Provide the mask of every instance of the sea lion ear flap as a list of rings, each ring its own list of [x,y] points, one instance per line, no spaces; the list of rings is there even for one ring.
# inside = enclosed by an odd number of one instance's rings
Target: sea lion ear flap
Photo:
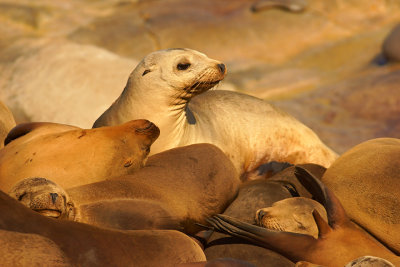
[[[153,71],[156,67],[156,63],[155,56],[150,54],[142,61],[142,66],[144,69],[142,76],[143,76]]]
[[[349,219],[342,205],[339,200],[330,189],[327,188],[324,184],[305,169],[297,166],[296,165],[294,174],[302,185],[314,196],[314,198],[324,206],[327,212],[328,222],[331,227],[335,227],[337,225],[341,225],[349,221]]]
[[[15,140],[20,137],[25,135],[34,130],[48,123],[38,122],[33,122],[31,123],[23,123],[19,124],[12,129],[11,130],[8,134],[4,141],[4,146],[5,146],[14,140]]]

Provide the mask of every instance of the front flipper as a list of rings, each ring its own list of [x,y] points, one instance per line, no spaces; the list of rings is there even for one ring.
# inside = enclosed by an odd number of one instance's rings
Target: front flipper
[[[312,237],[312,236],[301,234],[286,232],[275,231],[249,224],[225,215],[220,214],[212,217],[207,220],[213,227],[215,231],[227,234],[232,236],[239,237],[263,247],[274,250],[291,259],[299,260],[304,259],[305,252],[315,246],[318,240]]]

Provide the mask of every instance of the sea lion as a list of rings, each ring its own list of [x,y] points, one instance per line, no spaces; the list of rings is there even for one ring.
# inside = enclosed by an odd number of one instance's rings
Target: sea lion
[[[6,105],[4,105],[0,100],[0,149],[5,146],[4,145],[4,140],[6,137],[9,131],[14,127],[15,127],[16,123],[14,119],[13,115]]]
[[[156,153],[172,148],[197,143],[211,143],[217,146],[228,155],[240,175],[255,169],[262,164],[272,161],[287,162],[295,164],[306,163],[315,163],[328,167],[337,158],[337,154],[321,142],[317,135],[310,129],[289,115],[263,100],[247,95],[231,91],[216,90],[208,91],[225,77],[226,68],[223,63],[209,58],[205,55],[197,51],[189,49],[169,49],[154,52],[145,57],[132,72],[120,97],[96,120],[93,127],[116,125],[135,118],[146,118],[156,123],[161,130],[162,134],[152,147],[152,153]],[[243,180],[247,179],[244,174]]]
[[[307,234],[312,236],[318,239],[318,229],[312,214],[313,210],[316,210],[326,222],[327,220],[326,211],[321,204],[311,199],[302,197],[295,197],[281,200],[274,203],[271,207],[260,209],[256,212],[255,220],[258,225],[273,230],[298,233]]]
[[[0,152],[0,190],[8,192],[14,184],[23,179],[33,177],[48,177],[65,189],[75,186],[100,181],[112,176],[118,176],[131,173],[143,166],[150,150],[150,146],[159,135],[159,129],[152,123],[146,120],[135,120],[118,126],[106,127],[99,129],[82,129],[71,126],[47,123],[32,123],[20,124],[10,131],[6,139],[7,144]]]
[[[223,214],[251,224],[255,223],[254,216],[259,209],[272,206],[276,202],[285,199],[289,199],[293,197],[309,197],[311,196],[296,178],[294,172],[295,167],[291,166],[277,173],[269,179],[260,179],[243,183],[240,187],[238,195],[232,203],[228,207]],[[208,260],[215,259],[222,257],[231,257],[247,261],[259,266],[295,266],[292,262],[283,256],[275,252],[259,246],[254,245],[241,239],[216,232],[213,232],[205,242],[205,253]],[[322,166],[311,164],[300,165],[309,170],[318,177],[321,177],[324,170]],[[203,239],[207,238],[207,234],[203,234]]]
[[[29,208],[45,216],[55,218],[59,218],[61,219],[74,217],[74,205],[69,196],[64,189],[55,183],[44,178],[34,177],[36,178],[27,178],[20,181],[14,186],[8,194]]]
[[[55,220],[41,215],[29,209],[0,190],[0,229],[22,233],[39,235],[49,239],[57,245],[68,259],[72,266],[172,266],[180,263],[191,262],[198,262],[206,260],[203,252],[196,242],[186,235],[180,232],[173,230],[146,230],[124,231],[105,229],[85,224],[64,220]]]
[[[400,254],[400,229],[399,231],[400,217],[400,139],[392,138],[377,138],[362,143],[352,148],[343,154],[326,172],[322,177],[322,181],[337,195],[350,218],[377,238],[396,253]]]
[[[0,230],[0,258],[2,267],[16,267],[14,266],[23,267],[38,266],[49,267],[72,267],[72,265],[64,253],[52,240],[36,234],[31,234]]]
[[[358,258],[348,263],[345,267],[395,267],[392,263],[384,259],[378,257],[368,256],[364,256],[359,258]]]
[[[391,251],[350,220],[336,196],[316,178],[306,170],[300,167],[296,167],[296,175],[306,188],[310,190],[314,197],[326,208],[328,219],[328,223],[324,221],[319,213],[315,209],[312,213],[319,231],[318,240],[308,235],[295,233],[275,231],[249,224],[225,215],[217,215],[208,220],[215,230],[245,239],[276,251],[294,261],[305,261],[326,266],[343,266],[354,259],[362,256],[369,255],[383,258],[395,264],[400,264],[400,257]]]
[[[10,194],[27,206],[48,215],[60,214],[59,218],[66,218],[98,226],[121,229],[176,229],[191,233],[196,232],[199,228],[193,226],[193,222],[205,223],[205,219],[211,215],[221,213],[232,200],[236,196],[240,181],[232,163],[220,149],[210,144],[197,144],[189,146],[176,148],[151,156],[144,167],[131,175],[114,178],[68,189],[64,192],[53,183],[45,179],[29,179],[16,184]],[[71,203],[68,207],[69,199]]]

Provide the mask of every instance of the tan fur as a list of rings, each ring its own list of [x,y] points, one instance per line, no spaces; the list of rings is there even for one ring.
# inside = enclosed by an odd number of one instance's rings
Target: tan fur
[[[2,267],[29,267],[33,266],[54,267],[72,267],[72,266],[67,257],[54,242],[49,239],[39,235],[0,230],[0,258]]]
[[[310,235],[318,239],[318,229],[312,214],[313,210],[316,210],[322,216],[325,221],[327,221],[327,216],[324,207],[319,203],[311,199],[302,197],[298,197],[294,198],[290,198],[281,200],[276,202],[270,207],[261,209],[256,212],[255,220],[258,225],[273,230],[306,234]]]
[[[16,123],[14,119],[13,115],[6,105],[4,105],[0,100],[0,149],[5,146],[4,145],[4,141],[9,131],[14,127],[15,127]]]
[[[204,223],[208,216],[222,212],[236,195],[239,184],[239,179],[232,164],[220,149],[210,144],[198,144],[190,146],[170,150],[154,155],[149,158],[145,167],[130,175],[72,188],[67,191],[75,207],[74,215],[65,215],[77,221],[104,227],[123,229],[181,229],[187,232],[195,232],[197,228],[192,227],[194,221]],[[41,206],[50,211],[55,206],[49,201],[50,197],[43,197],[54,193],[58,190],[52,186],[46,186],[50,183],[44,179],[38,187],[31,187],[29,183],[16,185],[25,196],[36,196],[26,201],[24,197],[19,199],[27,206]]]
[[[316,163],[327,167],[336,159],[337,154],[323,144],[316,134],[310,129],[289,115],[277,109],[263,100],[236,92],[219,90],[207,91],[225,77],[226,68],[221,69],[221,62],[209,58],[205,55],[196,51],[188,49],[171,49],[158,51],[150,54],[143,59],[131,74],[124,90],[118,99],[95,122],[94,127],[119,124],[128,120],[138,118],[146,118],[155,122],[161,128],[161,136],[153,146],[152,152],[156,153],[175,147],[198,143],[211,143],[216,145],[224,151],[232,161],[239,174],[253,170],[265,162],[276,161],[295,163]],[[191,63],[187,70],[178,70],[178,63]]]
[[[236,236],[241,237],[265,247],[273,249],[295,262],[300,261],[305,261],[326,266],[343,266],[354,259],[365,255],[369,255],[383,258],[390,261],[395,265],[400,263],[400,257],[388,249],[359,227],[350,221],[339,201],[332,192],[327,188],[312,175],[304,169],[297,167],[296,174],[299,179],[313,194],[318,200],[327,209],[328,223],[324,221],[316,210],[312,213],[319,230],[318,240],[308,235],[270,230],[252,225],[224,215],[218,215],[209,220],[216,230]]]
[[[400,254],[400,228],[399,230],[400,219],[400,139],[390,138],[380,138],[367,141],[354,147],[342,155],[327,171],[323,176],[322,180],[339,198],[350,218],[356,222],[397,253]]]
[[[16,231],[21,233],[34,234],[42,236],[49,239],[57,245],[68,259],[72,266],[161,266],[172,267],[179,263],[205,261],[205,257],[200,247],[189,237],[177,231],[169,230],[148,230],[126,231],[108,230],[84,224],[63,220],[56,220],[44,217],[32,211],[0,191],[0,208],[1,212],[0,221],[0,229],[10,231]],[[33,256],[33,260],[37,256]]]
[[[97,129],[83,129],[55,124],[37,123],[19,125],[10,132],[9,136],[17,138],[9,138],[10,143],[5,146],[0,152],[0,189],[7,192],[18,182],[25,178],[40,177],[49,177],[63,188],[69,188],[75,186],[103,180],[112,176],[118,176],[131,173],[143,166],[151,145],[160,132],[155,125],[145,120],[129,121],[122,125]],[[44,124],[46,128],[41,130]],[[53,127],[58,128],[55,132]]]

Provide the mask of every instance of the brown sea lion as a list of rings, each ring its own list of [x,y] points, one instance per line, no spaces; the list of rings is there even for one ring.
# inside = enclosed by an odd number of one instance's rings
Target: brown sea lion
[[[354,223],[351,222],[342,206],[336,196],[316,178],[306,170],[296,166],[296,174],[300,181],[311,191],[313,195],[326,209],[328,217],[328,223],[324,221],[319,213],[315,209],[312,214],[318,227],[319,233],[318,238],[316,239],[308,235],[270,230],[246,223],[225,215],[217,215],[209,219],[209,221],[215,230],[246,239],[257,244],[274,250],[294,261],[305,261],[326,266],[343,266],[354,259],[362,256],[369,255],[383,258],[395,264],[400,264],[400,257],[388,249]]]
[[[310,195],[297,179],[294,174],[295,167],[286,165],[286,169],[281,170],[267,180],[262,179],[246,182],[240,186],[238,195],[235,199],[224,212],[224,214],[241,220],[242,221],[253,224],[255,222],[254,216],[259,209],[272,206],[276,202],[280,200],[300,196],[309,197]],[[214,232],[207,241],[205,252],[207,259],[216,259],[222,257],[230,257],[248,261],[258,266],[294,266],[294,263],[275,252],[259,246],[254,245],[241,239],[229,236],[218,232]],[[325,169],[321,166],[313,164],[304,164],[303,167],[309,170],[319,178]],[[274,163],[264,167],[259,171],[277,170],[282,169],[282,166],[278,166]]]
[[[400,254],[400,228],[399,230],[400,219],[400,139],[392,138],[379,138],[364,142],[354,147],[343,154],[327,171],[322,177],[322,181],[337,195],[350,218],[365,229],[398,254]]]
[[[41,215],[27,208],[6,194],[0,191],[0,229],[22,233],[39,235],[49,239],[57,245],[67,258],[72,266],[169,266],[174,266],[180,263],[205,261],[205,257],[203,252],[196,242],[184,234],[173,230],[146,230],[124,231],[105,229],[85,224],[63,220],[54,220]]]
[[[124,176],[68,189],[65,194],[56,184],[43,178],[39,179],[29,179],[15,185],[10,194],[27,206],[44,214],[59,214],[59,217],[69,218],[77,221],[104,227],[123,229],[177,229],[192,233],[196,231],[192,226],[194,222],[205,223],[205,219],[211,215],[221,213],[236,195],[240,181],[232,163],[219,148],[210,144],[197,144],[169,150],[149,157],[146,166],[129,176]]]
[[[263,100],[247,95],[231,91],[215,90],[209,91],[225,77],[226,71],[225,65],[218,61],[211,59],[199,52],[189,49],[168,49],[151,53],[142,60],[130,75],[126,86],[119,98],[95,121],[94,127],[116,125],[135,118],[146,118],[152,121],[160,127],[162,134],[152,148],[152,153],[157,153],[172,148],[197,143],[211,143],[221,148],[231,160],[239,174],[254,170],[260,165],[271,161],[286,162],[297,164],[304,163],[315,163],[328,167],[337,158],[337,154],[324,144],[313,131],[288,114],[280,110]]]
[[[0,152],[0,190],[8,192],[14,184],[23,179],[33,177],[49,177],[64,189],[84,184],[100,181],[112,176],[118,176],[131,173],[143,166],[152,144],[159,134],[159,129],[152,123],[146,120],[136,120],[117,126],[98,129],[82,129],[70,126],[46,123],[29,123],[16,126],[9,134],[6,139],[7,144]]]

